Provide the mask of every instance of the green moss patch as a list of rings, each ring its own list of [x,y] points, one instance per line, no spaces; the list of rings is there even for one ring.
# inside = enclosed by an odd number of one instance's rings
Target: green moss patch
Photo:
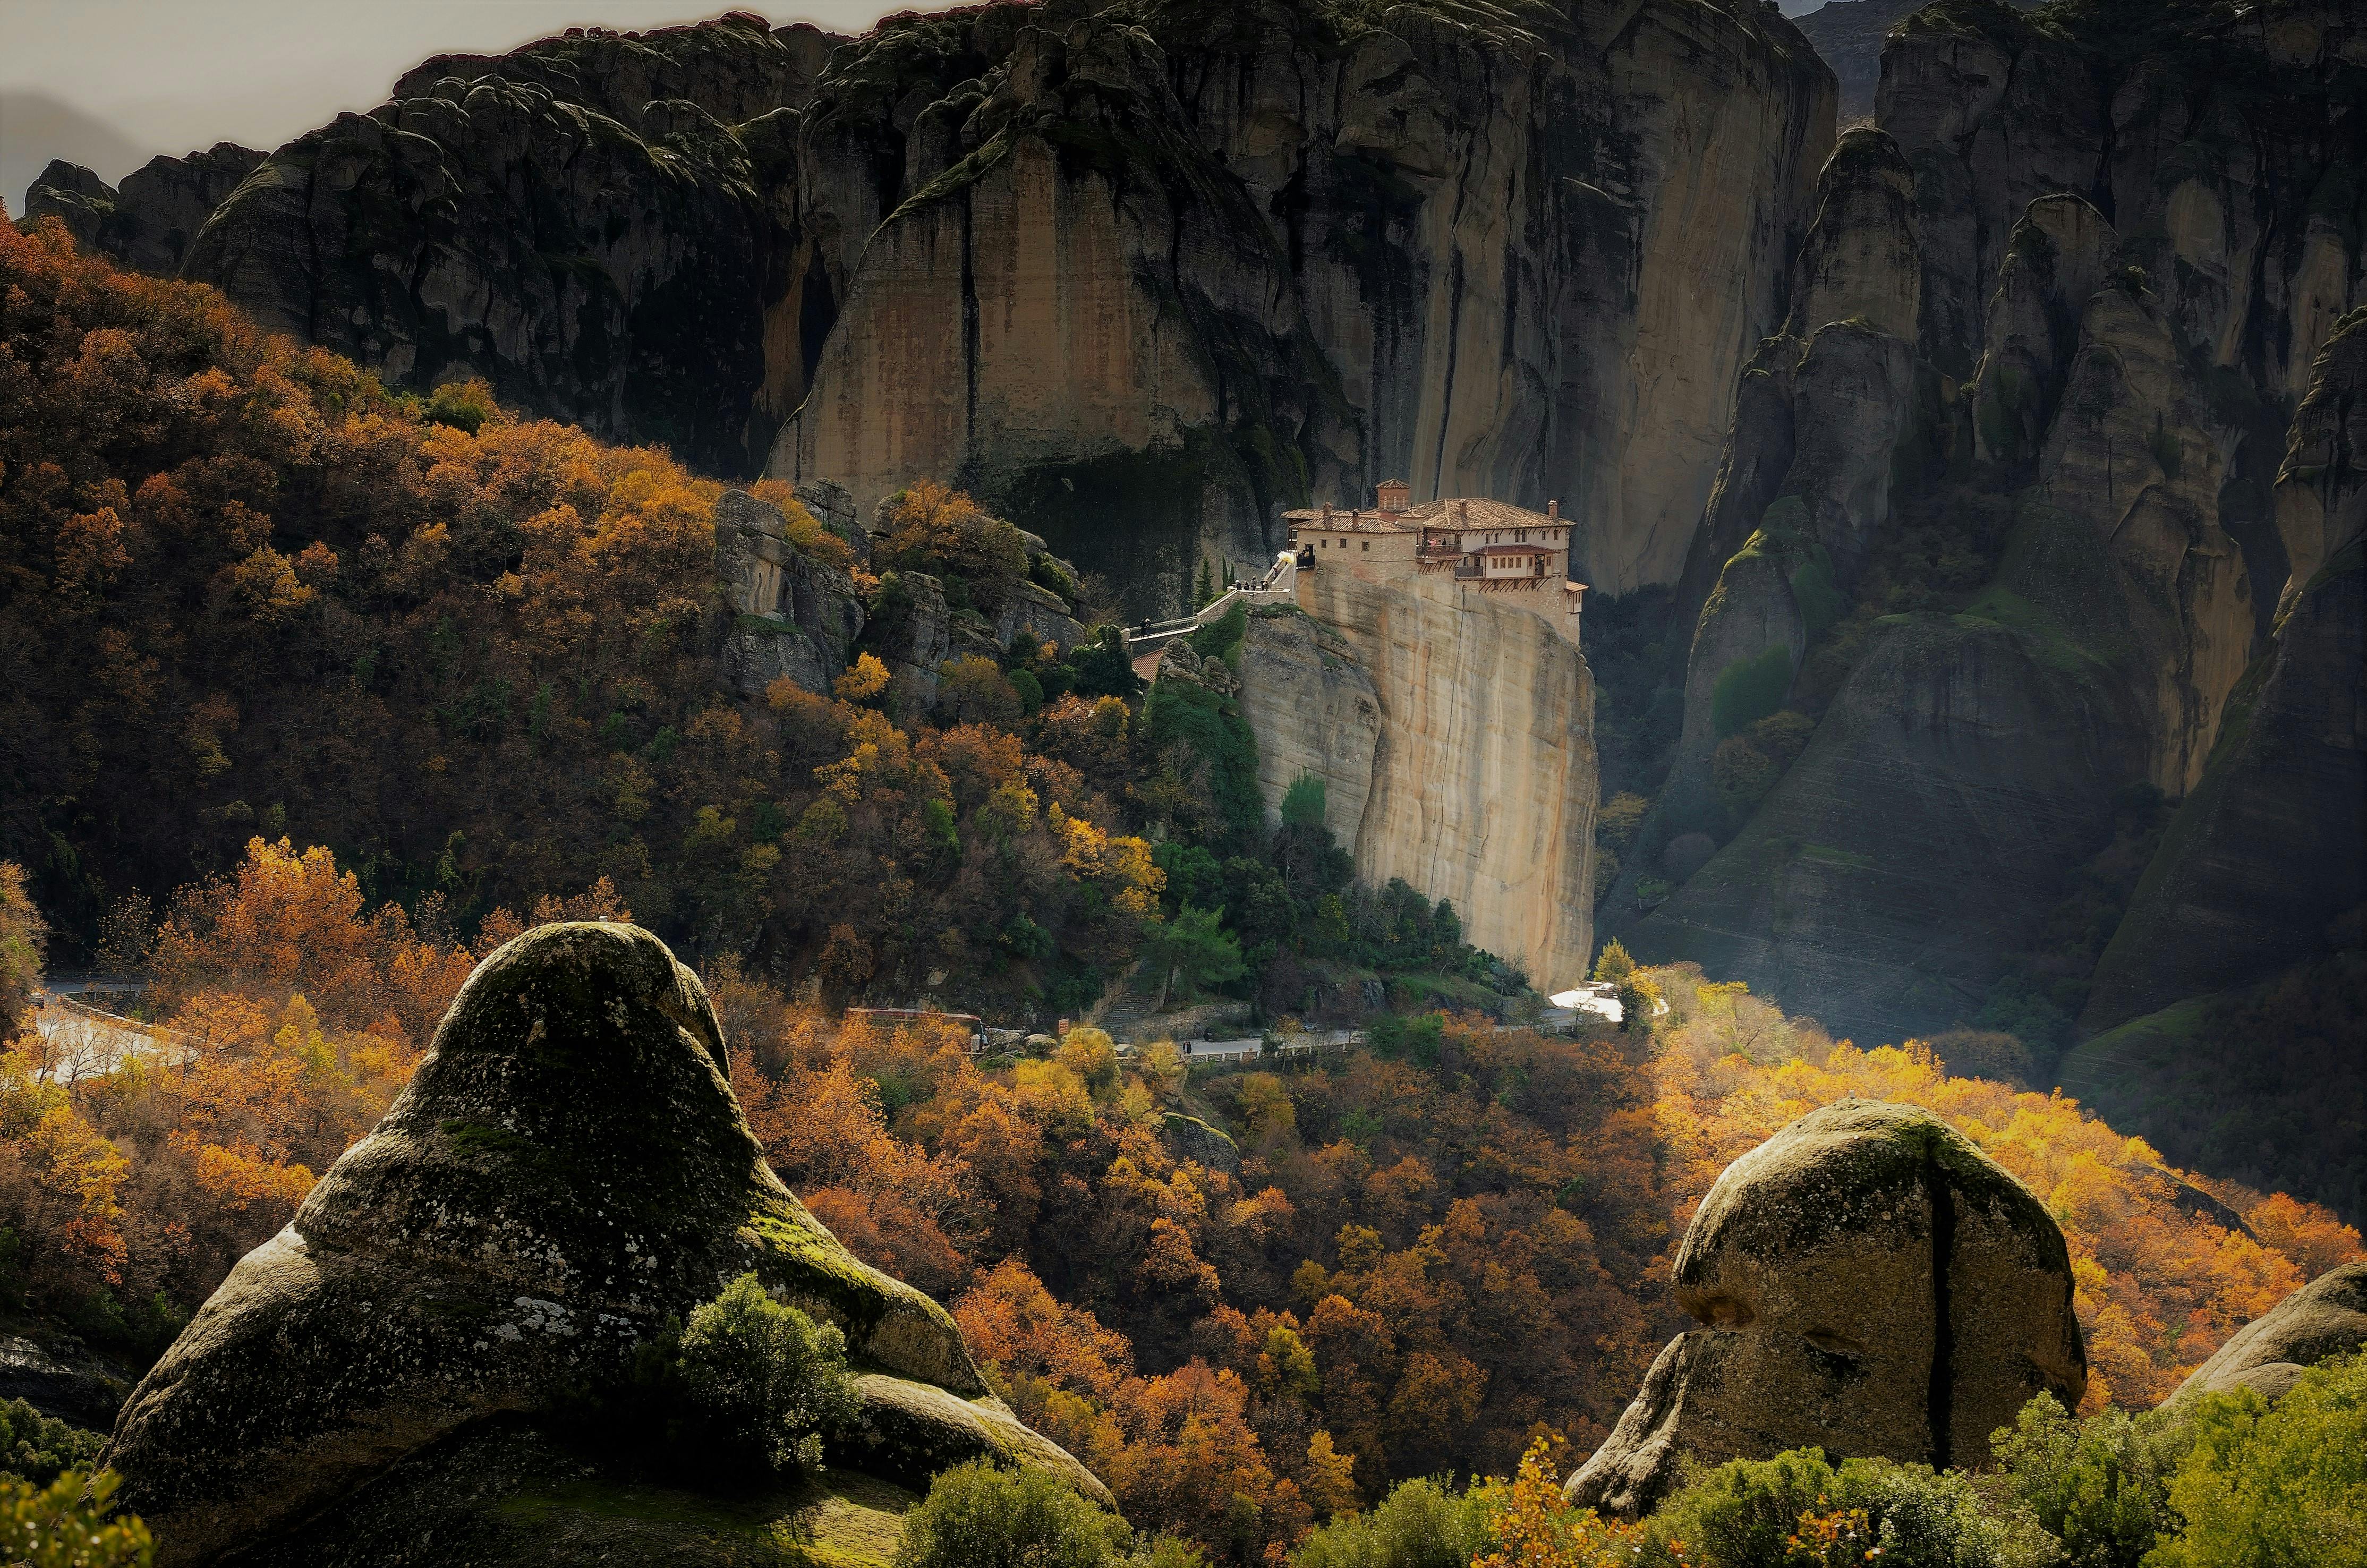
[[[1711,701],[1715,733],[1723,739],[1779,711],[1790,686],[1793,671],[1790,651],[1781,645],[1766,649],[1757,656],[1729,664],[1716,677]]]

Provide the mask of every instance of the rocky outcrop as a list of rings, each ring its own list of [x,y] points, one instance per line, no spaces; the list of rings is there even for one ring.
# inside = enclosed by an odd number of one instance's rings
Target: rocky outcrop
[[[1681,1460],[1762,1459],[1798,1446],[1942,1467],[1979,1461],[1992,1434],[2042,1390],[2076,1407],[2087,1383],[2085,1351],[2073,1309],[2070,1261],[2062,1234],[2037,1198],[1933,1114],[1911,1106],[1848,1100],[1801,1117],[1726,1169],[1703,1201],[1685,1235],[1671,1276],[1676,1303],[1699,1324],[1665,1348],[1612,1436],[1567,1484],[1572,1501],[1631,1517],[1650,1509],[1673,1481]]]
[[[0,1335],[0,1401],[22,1399],[44,1415],[86,1429],[103,1431],[112,1426],[130,1387],[127,1370],[108,1366],[71,1338],[45,1345],[19,1335]]]
[[[124,183],[121,233],[101,224],[96,240],[128,264],[216,284],[265,324],[348,355],[394,382],[422,389],[470,375],[485,377],[504,400],[616,437],[665,441],[688,460],[722,472],[747,472],[811,367],[798,333],[827,321],[831,285],[814,268],[798,212],[795,115],[821,65],[822,35],[733,14],[702,26],[633,36],[579,29],[501,58],[442,57],[411,72],[369,116],[348,115],[277,150],[215,194],[238,149],[155,164]]]
[[[941,1306],[849,1255],[773,1177],[727,1086],[727,1048],[700,984],[654,937],[629,925],[572,924],[538,928],[486,959],[461,991],[411,1083],[376,1130],[336,1162],[280,1235],[243,1258],[129,1399],[106,1459],[127,1478],[122,1499],[154,1526],[167,1563],[201,1563],[324,1513],[402,1461],[504,1416],[533,1417],[629,1361],[638,1344],[751,1270],[779,1297],[841,1325],[865,1379],[866,1427],[833,1445],[859,1454],[873,1440],[912,1448],[917,1425],[943,1452],[987,1453],[1050,1468],[1097,1497],[1107,1495],[1073,1460],[1026,1430],[987,1391],[957,1329]]]
[[[1301,770],[1326,780],[1329,826],[1353,854],[1359,876],[1376,886],[1395,876],[1455,907],[1469,942],[1519,964],[1542,989],[1583,973],[1591,957],[1592,828],[1597,798],[1592,677],[1575,645],[1540,615],[1432,576],[1370,581],[1345,570],[1300,571],[1297,603],[1320,626],[1302,626],[1296,616],[1251,617],[1240,660],[1241,707],[1258,741],[1260,789],[1271,812]]]
[[[2187,998],[2255,983],[2329,945],[2331,924],[2367,900],[2367,310],[2350,316],[2320,356],[2313,389],[2294,417],[2291,448],[2277,484],[2276,507],[2296,570],[2282,589],[2273,638],[2232,700],[2201,782],[2181,805],[2098,967],[2082,1026],[2100,1031]]]
[[[1968,378],[1981,348],[1989,298],[2015,231],[2033,200],[2059,192],[2082,196],[2115,225],[2182,338],[2215,365],[2240,367],[2264,394],[2298,398],[2317,349],[2358,291],[2355,183],[2339,172],[2360,160],[2363,130],[2336,108],[2367,54],[2353,8],[2326,0],[2306,0],[2172,23],[2140,46],[2109,19],[2042,27],[1993,0],[1956,0],[1918,10],[1887,38],[1875,116],[1913,163],[1925,209],[1922,354],[1948,376]],[[2255,85],[2273,78],[2276,90],[2264,97]]]
[[[2178,1388],[2168,1403],[2174,1404],[2203,1394],[2249,1389],[2272,1401],[2287,1391],[2308,1368],[2323,1360],[2367,1348],[2367,1263],[2353,1262],[2332,1269],[2287,1297],[2268,1313],[2238,1331]]]
[[[1913,342],[1920,290],[1912,174],[1887,135],[1860,129],[1844,136],[1820,175],[1818,213],[1794,268],[1793,303],[1782,333],[1762,344],[1747,374],[1701,533],[1695,541],[1678,604],[1698,607],[1686,668],[1684,718],[1670,775],[1614,895],[1614,906],[1632,902],[1642,880],[1663,869],[1650,852],[1673,838],[1711,826],[1729,830],[1713,790],[1714,752],[1744,725],[1779,709],[1809,641],[1835,621],[1888,519],[1895,453],[1908,434],[1915,403]],[[1736,682],[1748,682],[1767,700],[1738,704]]]
[[[33,220],[58,215],[80,243],[138,270],[168,275],[177,271],[208,218],[263,162],[266,154],[224,141],[210,149],[180,158],[159,157],[126,177],[118,190],[109,188],[88,170],[54,161],[27,192],[27,216]]]
[[[853,578],[840,569],[807,556],[790,542],[782,512],[742,491],[726,491],[716,505],[717,572],[731,618],[719,658],[719,676],[727,688],[750,698],[761,695],[771,682],[785,675],[807,691],[824,695],[849,660],[852,647],[865,627],[865,610]]]
[[[1930,0],[1832,0],[1795,18],[1795,24],[1835,73],[1839,90],[1838,118],[1844,127],[1871,115],[1880,74],[1883,49],[1888,34],[1909,15],[1922,7]]]
[[[2220,523],[2224,471],[2219,445],[2157,299],[2133,288],[2114,287],[2095,293],[2081,311],[2079,348],[2069,367],[2062,405],[2036,462],[2037,486],[2048,503],[2080,518],[2104,540],[2126,592],[2114,619],[2143,650],[2130,671],[2148,715],[2148,775],[2168,795],[2182,795],[2199,778],[2227,698],[2250,658],[2254,628],[2252,590],[2243,556]]]
[[[2049,615],[2020,626],[1973,616],[1917,615],[1882,628],[1834,700],[1807,747],[1738,833],[1669,898],[1620,926],[1622,942],[1657,963],[1685,958],[1815,1016],[1837,1035],[1886,1041],[1938,1031],[1971,1014],[2038,919],[2056,902],[2062,868],[2090,855],[2142,748],[2135,710],[2109,671]],[[2034,556],[2071,557],[2082,541],[2078,524],[2033,523]]]

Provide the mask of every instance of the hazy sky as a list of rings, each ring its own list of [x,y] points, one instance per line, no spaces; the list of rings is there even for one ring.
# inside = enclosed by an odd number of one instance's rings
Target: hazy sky
[[[338,111],[373,108],[404,70],[434,53],[498,51],[578,24],[640,28],[693,20],[733,8],[760,12],[778,24],[805,19],[838,31],[855,32],[889,11],[943,9],[954,0],[782,0],[774,4],[697,4],[693,0],[0,0],[0,194],[12,214],[21,213],[24,189],[53,156],[84,164],[112,184],[158,153],[180,154],[226,140],[267,151],[329,120]],[[1787,13],[1811,8],[1820,0],[1784,0]]]
[[[267,150],[324,123],[339,111],[373,108],[404,70],[436,52],[494,52],[580,24],[636,29],[693,20],[737,8],[765,15],[777,24],[805,20],[839,31],[856,31],[890,11],[942,9],[949,0],[779,0],[773,4],[698,3],[695,0],[0,0],[0,192],[12,214],[21,213],[24,189],[53,156],[85,164],[112,184],[158,153],[179,154],[225,140]]]

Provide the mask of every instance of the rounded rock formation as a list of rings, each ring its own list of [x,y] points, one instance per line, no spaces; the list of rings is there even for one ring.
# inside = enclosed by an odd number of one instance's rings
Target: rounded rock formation
[[[1676,1302],[1701,1324],[1666,1347],[1612,1436],[1568,1484],[1573,1501],[1630,1517],[1648,1510],[1670,1484],[1681,1452],[1712,1463],[1817,1444],[1837,1453],[1949,1466],[1985,1459],[1988,1437],[2042,1389],[2076,1406],[2087,1381],[2067,1247],[2056,1224],[2029,1190],[1936,1116],[1917,1107],[1849,1100],[1804,1115],[1727,1168],[1702,1203],[1676,1258]]]
[[[841,1325],[874,1416],[844,1444],[884,1470],[911,1454],[932,1465],[950,1452],[1046,1465],[1101,1501],[1107,1492],[1066,1453],[1022,1427],[987,1390],[951,1316],[922,1292],[858,1261],[773,1176],[729,1089],[727,1048],[700,982],[651,934],[624,924],[574,923],[539,927],[496,951],[470,978],[437,1030],[432,1051],[379,1125],[333,1166],[282,1233],[244,1258],[127,1402],[106,1460],[127,1478],[119,1499],[155,1529],[163,1564],[201,1563],[332,1506],[392,1465],[491,1416],[543,1411],[568,1388],[621,1365],[668,1317],[681,1318],[738,1275],[753,1271],[776,1297]]]
[[[2250,1388],[2271,1401],[2285,1393],[2311,1365],[2367,1347],[2367,1262],[2354,1262],[2330,1269],[2237,1333],[2171,1394],[2171,1404],[2199,1395]]]

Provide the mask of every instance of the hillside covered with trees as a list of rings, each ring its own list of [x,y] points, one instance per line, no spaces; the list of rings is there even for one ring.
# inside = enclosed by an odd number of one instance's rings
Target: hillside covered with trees
[[[1650,1021],[1637,1031],[1561,1038],[1432,1012],[1376,1032],[1375,1043],[1274,1070],[1195,1070],[1163,1044],[1121,1057],[1100,1032],[1080,1028],[1046,1055],[975,1059],[957,1032],[923,1023],[889,1030],[797,1003],[725,958],[707,976],[732,1049],[732,1086],[775,1168],[848,1247],[945,1300],[1013,1407],[1103,1477],[1135,1526],[1194,1539],[1217,1562],[1254,1562],[1408,1480],[1444,1472],[1514,1473],[1531,1443],[1549,1433],[1580,1455],[1605,1436],[1678,1314],[1665,1295],[1671,1256],[1695,1205],[1728,1162],[1804,1111],[1854,1094],[1935,1110],[2039,1195],[2068,1237],[2091,1374],[2086,1410],[2149,1408],[2241,1325],[2322,1271],[2361,1255],[2358,1234],[2319,1206],[2193,1178],[2060,1097],[2020,1091],[1971,1070],[1999,1042],[1979,1035],[1861,1050],[1689,967],[1623,972],[1615,953],[1607,967]],[[372,905],[328,851],[255,840],[234,873],[178,897],[155,945],[156,1011],[198,1050],[80,1075],[30,1034],[0,1057],[0,1198],[8,1312],[74,1328],[134,1367],[156,1353],[240,1255],[280,1229],[316,1177],[385,1110],[478,955],[535,919],[626,917],[608,891],[490,917],[474,950],[418,931],[399,906]]]

